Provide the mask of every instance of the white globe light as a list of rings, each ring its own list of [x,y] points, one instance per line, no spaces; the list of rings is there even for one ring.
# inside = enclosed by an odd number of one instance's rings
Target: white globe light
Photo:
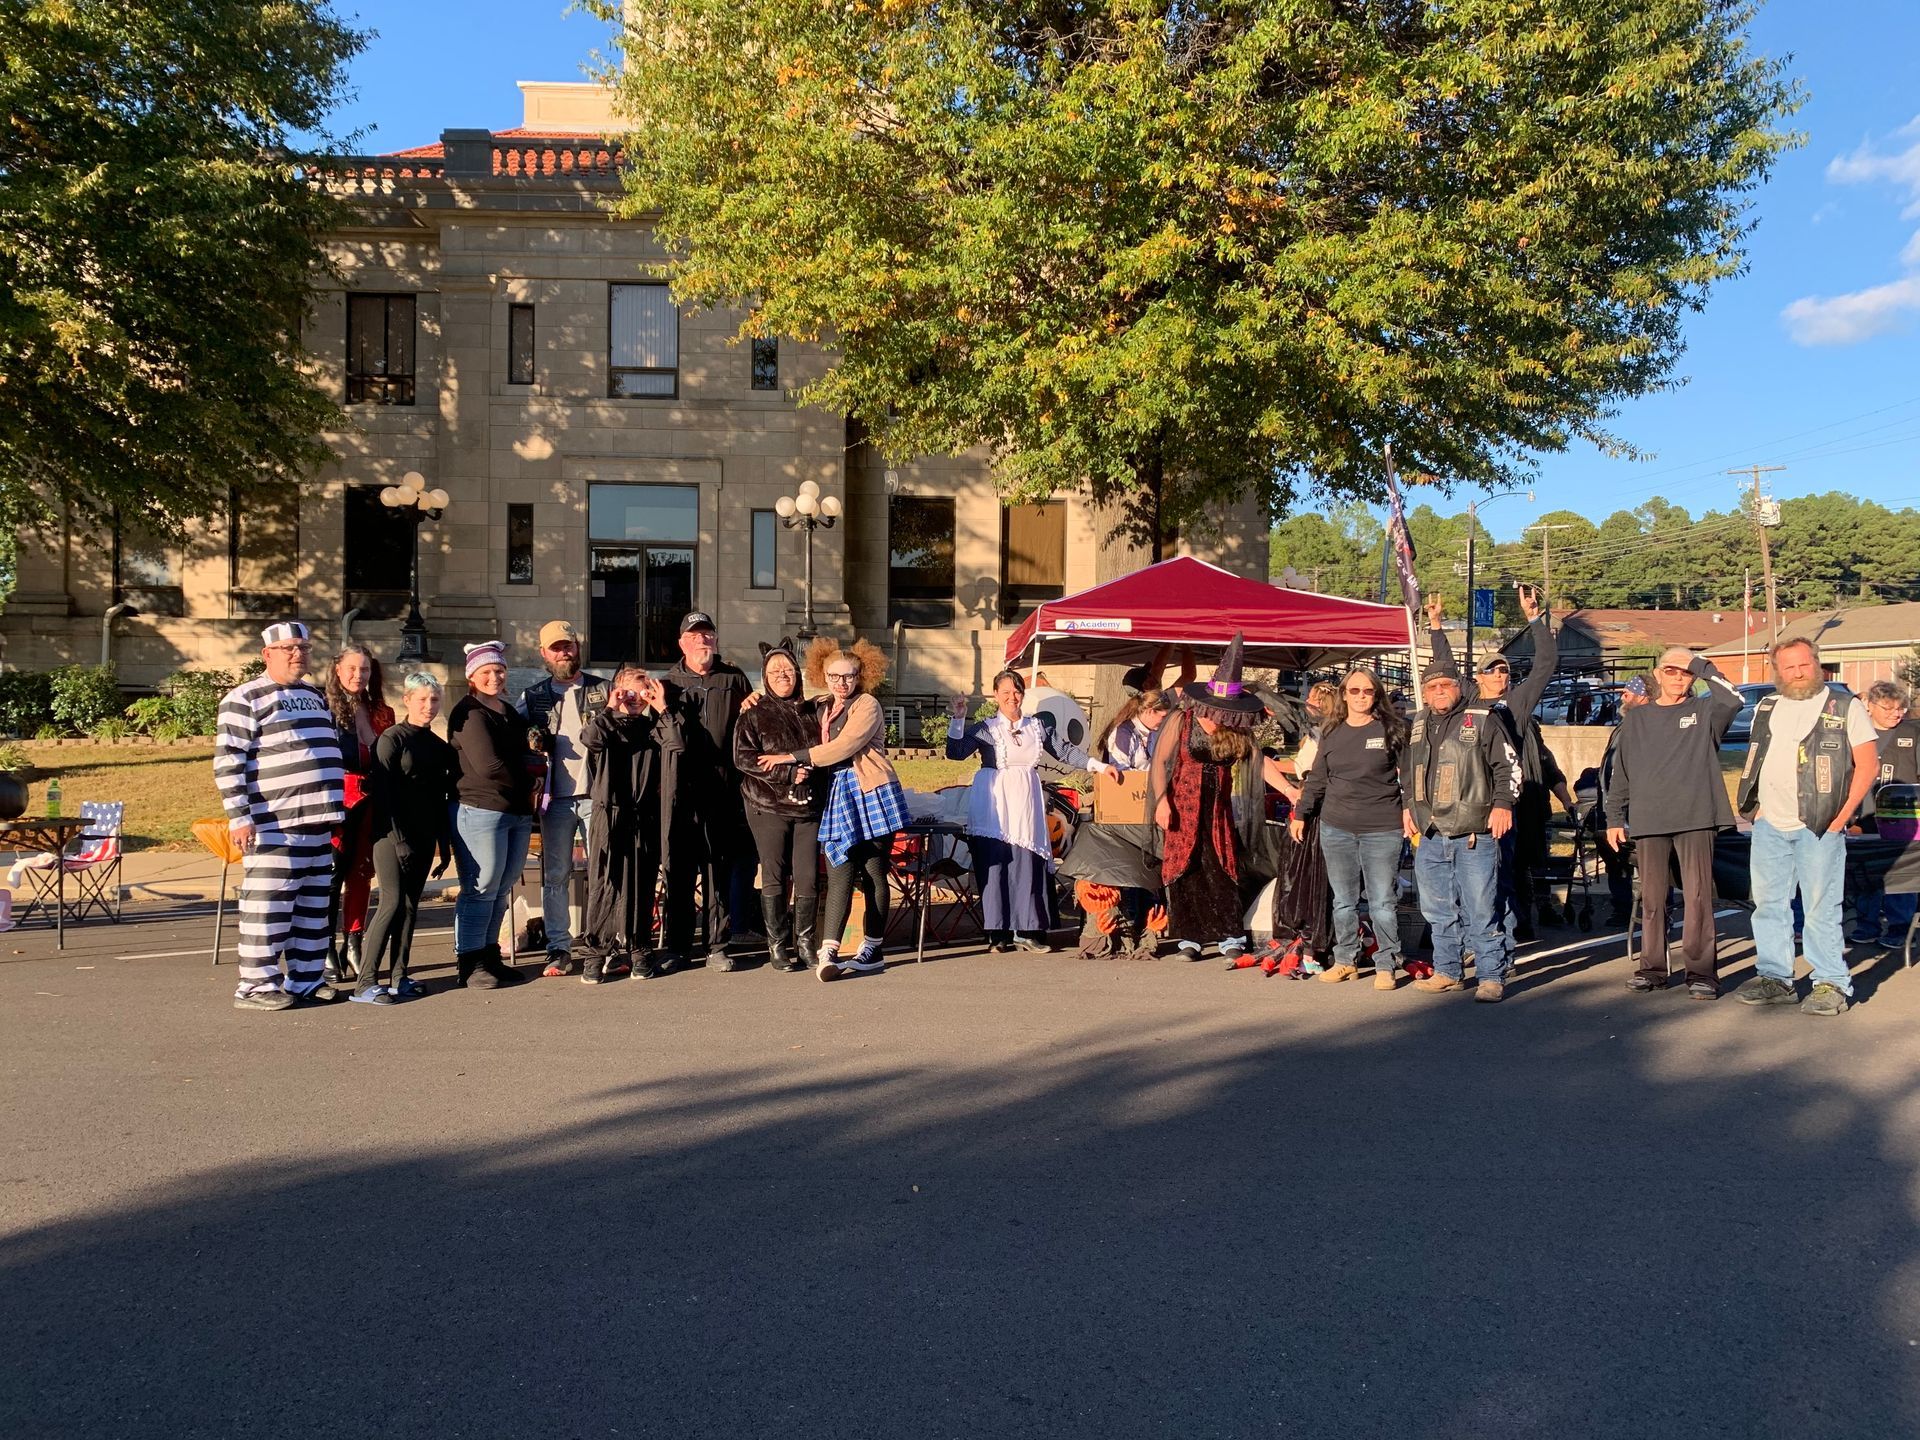
[[[829,519],[837,518],[842,512],[841,502],[838,498],[829,496],[822,499],[819,503],[819,513]]]
[[[383,488],[380,493],[381,503],[389,507],[396,507],[407,502],[402,498],[404,493],[399,487],[389,486]]]
[[[815,514],[818,508],[818,502],[813,494],[808,493],[804,490],[794,499],[794,507],[801,515],[810,516]]]
[[[424,497],[424,503],[427,509],[444,510],[448,506],[450,499],[448,492],[443,489],[435,488]]]
[[[423,475],[416,471],[409,471],[401,477],[400,486],[406,490],[416,492],[423,491],[427,486]]]
[[[798,487],[798,494],[817,497],[821,491],[818,484],[811,480],[804,480]]]
[[[783,496],[776,500],[774,508],[777,515],[783,519],[791,518],[796,510],[796,502],[793,497]]]

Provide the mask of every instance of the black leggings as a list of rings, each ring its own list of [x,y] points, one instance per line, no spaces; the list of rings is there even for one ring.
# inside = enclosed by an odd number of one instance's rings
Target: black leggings
[[[816,903],[819,851],[818,837],[820,822],[818,818],[794,818],[748,808],[745,815],[758,852],[761,893],[783,908],[791,883],[794,913],[811,917]]]
[[[375,842],[373,856],[379,891],[378,905],[365,930],[357,986],[364,991],[377,983],[386,953],[391,950],[392,968],[390,988],[398,990],[406,978],[419,903],[434,856],[432,846],[414,848],[403,862],[392,832]]]
[[[822,938],[824,944],[838,944],[850,914],[852,889],[857,885],[864,900],[864,938],[877,947],[884,939],[889,913],[889,891],[887,859],[895,837],[889,835],[876,840],[864,840],[851,847],[842,865],[829,865],[825,920]]]

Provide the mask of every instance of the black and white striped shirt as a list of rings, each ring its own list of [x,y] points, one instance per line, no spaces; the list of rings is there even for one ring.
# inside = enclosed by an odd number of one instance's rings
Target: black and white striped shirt
[[[228,692],[219,708],[213,772],[230,824],[248,824],[267,832],[338,824],[343,818],[344,768],[335,720],[321,690],[305,681],[281,684],[263,675]]]

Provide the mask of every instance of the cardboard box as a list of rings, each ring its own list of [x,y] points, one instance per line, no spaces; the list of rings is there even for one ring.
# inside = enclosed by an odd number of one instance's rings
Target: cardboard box
[[[1117,781],[1104,774],[1095,775],[1094,808],[1094,823],[1136,825],[1146,823],[1149,818],[1147,807],[1148,775],[1146,771],[1126,771]]]

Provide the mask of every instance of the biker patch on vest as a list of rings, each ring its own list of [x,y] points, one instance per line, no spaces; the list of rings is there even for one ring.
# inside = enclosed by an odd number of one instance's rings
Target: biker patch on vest
[[[1815,758],[1815,768],[1816,788],[1821,794],[1830,793],[1832,789],[1832,757],[1824,753]]]
[[[1434,809],[1444,811],[1451,807],[1456,801],[1458,792],[1457,773],[1457,765],[1453,763],[1443,763],[1440,767],[1433,804]]]
[[[1426,731],[1426,720],[1424,714],[1413,723],[1410,739],[1410,743],[1417,743],[1425,739]]]

